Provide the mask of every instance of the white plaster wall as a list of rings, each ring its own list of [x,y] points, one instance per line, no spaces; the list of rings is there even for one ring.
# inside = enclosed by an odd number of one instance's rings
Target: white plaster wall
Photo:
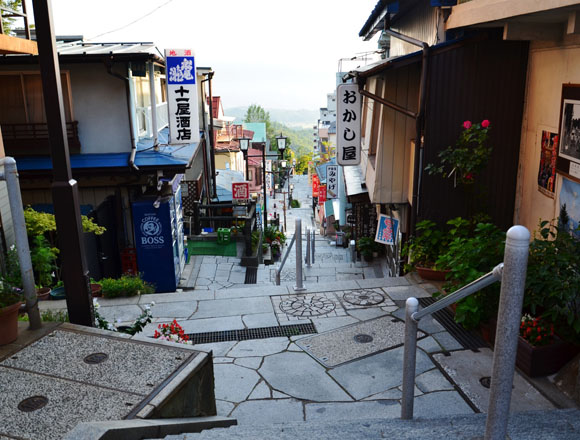
[[[79,64],[63,65],[61,69],[70,71],[74,118],[79,122],[79,135],[83,154],[98,153],[129,152],[131,148],[131,144],[128,111],[126,95],[125,82],[108,74],[104,65],[97,63],[93,64]],[[119,73],[123,71],[117,65],[114,70]]]
[[[530,48],[528,72],[520,154],[520,162],[514,223],[523,225],[532,231],[537,230],[539,219],[549,220],[557,216],[559,211],[557,198],[561,184],[561,175],[557,177],[554,200],[544,195],[538,190],[537,179],[541,147],[540,143],[542,130],[547,130],[555,133],[559,132],[559,125],[562,85],[566,83],[580,84],[580,37],[567,37],[562,44],[532,42]]]

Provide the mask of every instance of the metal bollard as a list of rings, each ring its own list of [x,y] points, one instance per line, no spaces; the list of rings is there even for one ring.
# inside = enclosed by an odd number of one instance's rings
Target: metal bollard
[[[310,255],[311,257],[311,236],[310,231],[308,228],[306,231],[306,256],[305,260],[307,269],[311,267]]]
[[[311,250],[311,261],[313,265],[315,262],[315,244],[316,230],[314,229],[312,229],[312,233]]]
[[[413,313],[418,312],[418,299],[411,297],[406,300],[405,317],[405,336],[404,349],[403,372],[401,419],[413,419],[414,394],[416,365],[417,332],[418,328],[417,322],[412,317]]]
[[[295,221],[296,247],[296,285],[294,288],[295,291],[301,291],[306,290],[303,285],[302,259],[302,238],[301,219],[297,218]]]
[[[524,226],[513,226],[508,230],[506,240],[498,317],[498,324],[493,360],[488,415],[486,421],[485,440],[497,440],[506,438],[515,363],[525,284],[530,234]]]

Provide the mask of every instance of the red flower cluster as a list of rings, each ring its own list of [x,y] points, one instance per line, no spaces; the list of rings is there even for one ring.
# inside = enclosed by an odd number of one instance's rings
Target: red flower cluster
[[[538,346],[547,345],[551,343],[554,335],[554,328],[552,323],[545,322],[541,317],[533,318],[528,315],[523,315],[520,326],[520,336],[530,343],[531,345]]]
[[[171,339],[171,335],[177,335],[177,339],[180,341],[188,341],[188,336],[184,332],[183,328],[179,325],[175,319],[174,319],[172,323],[168,324],[167,323],[158,325],[158,329],[161,331],[155,330],[154,338]]]

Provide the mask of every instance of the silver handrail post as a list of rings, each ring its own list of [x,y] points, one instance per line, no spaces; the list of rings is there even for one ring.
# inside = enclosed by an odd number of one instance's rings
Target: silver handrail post
[[[14,227],[16,247],[20,266],[21,276],[26,304],[31,330],[38,329],[42,326],[35,286],[33,270],[30,253],[22,201],[18,177],[18,173],[15,159],[11,157],[6,157],[3,159],[4,171],[2,179],[6,181],[10,208]]]
[[[311,236],[310,231],[308,228],[306,231],[306,258],[305,263],[306,261],[306,267],[309,268],[311,267]]]
[[[401,419],[413,419],[414,394],[415,382],[416,360],[417,335],[418,325],[412,315],[418,311],[418,299],[411,297],[406,300],[405,317],[405,336],[404,349],[403,372]]]
[[[296,233],[295,233],[292,238],[288,247],[277,270],[276,271],[276,277],[275,279],[276,285],[280,285],[281,281],[281,273],[287,259],[289,255],[293,245],[296,239]]]
[[[311,250],[311,261],[313,265],[315,262],[315,241],[316,231],[313,227],[312,231]]]
[[[302,238],[301,219],[297,218],[295,221],[296,253],[296,285],[294,288],[295,291],[301,291],[306,290],[303,285],[302,258]]]
[[[498,324],[493,360],[489,406],[484,439],[488,440],[505,439],[507,430],[517,347],[517,342],[519,331],[525,284],[530,234],[525,227],[517,225],[510,228],[507,233],[504,257],[504,268],[502,276],[499,310],[498,315]]]

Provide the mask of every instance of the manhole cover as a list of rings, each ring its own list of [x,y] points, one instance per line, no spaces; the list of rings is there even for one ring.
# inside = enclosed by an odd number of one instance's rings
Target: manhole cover
[[[369,343],[373,341],[373,337],[367,334],[358,334],[354,336],[354,340],[359,343]]]
[[[88,364],[99,364],[107,360],[109,356],[105,353],[93,353],[88,355],[84,358],[84,362]]]
[[[289,315],[303,317],[307,317],[324,315],[332,312],[335,308],[335,303],[326,298],[322,297],[313,296],[311,297],[301,297],[287,300],[280,303],[280,309],[285,313]]]
[[[363,306],[367,306],[376,305],[381,303],[385,300],[385,296],[382,294],[373,290],[355,290],[351,291],[346,291],[343,296],[343,299],[347,302],[353,305]]]
[[[25,412],[31,412],[43,408],[48,402],[48,398],[44,396],[34,396],[23,400],[18,404],[18,410]]]

